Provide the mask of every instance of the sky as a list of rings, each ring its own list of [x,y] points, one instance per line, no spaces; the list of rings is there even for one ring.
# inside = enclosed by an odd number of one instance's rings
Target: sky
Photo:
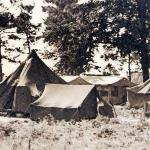
[[[15,16],[19,15],[20,11],[19,7],[18,6],[22,3],[25,5],[32,5],[34,6],[33,15],[34,13],[32,20],[35,24],[37,23],[41,23],[42,21],[45,17],[43,12],[42,11],[42,7],[40,7],[46,5],[44,2],[44,0],[18,0],[18,2],[14,4],[14,5],[10,3],[10,0],[0,0],[0,2],[4,4],[8,9],[9,11],[14,13]]]
[[[22,0],[20,3],[20,1],[18,0],[17,5],[12,5],[10,2],[10,0],[0,0],[0,3],[3,3],[6,8],[7,9],[11,12],[16,16],[18,16],[20,14],[20,10],[18,6],[22,3],[25,5],[29,5],[27,4],[33,5],[35,6],[33,10],[33,12],[32,23],[37,24],[43,22],[43,21],[46,17],[47,16],[43,13],[42,8],[43,7],[40,7],[45,5],[43,0]],[[2,62],[3,66],[3,70],[6,75],[8,75],[14,71],[19,65],[20,64],[12,63],[8,62],[8,61],[3,59]],[[44,44],[42,41],[38,41],[38,43],[36,43],[33,47],[32,45],[32,49],[36,49],[37,48],[41,49],[45,49],[45,47],[49,46],[45,44]],[[16,41],[14,43],[14,40],[9,40],[9,43],[10,47],[15,47],[16,45],[22,47],[24,50],[23,43],[24,42]],[[27,56],[28,55],[22,55],[22,56],[17,59],[23,61],[24,61]],[[16,56],[17,54],[15,53],[11,53],[11,58]],[[53,67],[52,62],[51,64],[50,62],[49,67]],[[47,59],[46,62],[48,63]],[[2,53],[4,53],[3,51]]]
[[[19,6],[21,2],[26,5],[28,4],[33,5],[35,6],[33,10],[33,15],[32,22],[35,24],[41,23],[45,20],[47,16],[42,10],[42,6],[45,6],[44,0],[22,0],[20,3],[20,0],[18,0],[17,5],[18,6],[10,4],[10,0],[0,0],[0,3],[2,3],[7,7],[9,11],[13,12],[16,16],[19,15],[20,11]],[[100,59],[100,57],[104,52],[103,48],[100,44],[99,49],[101,51],[95,51],[94,62],[95,60],[94,65],[98,65],[101,64],[101,70],[104,70],[105,66],[109,63],[110,63],[117,69],[121,68],[120,67],[120,61],[113,61],[111,60],[107,61],[107,62],[102,59]],[[6,75],[8,75],[14,71],[18,66],[20,64],[15,64],[7,62],[9,61],[4,60],[3,61],[3,70]],[[49,46],[41,41],[39,41],[35,43],[36,44],[32,46],[32,49],[40,48],[42,50],[48,49],[49,47]],[[119,73],[123,76],[127,76],[128,66],[127,62],[125,65],[124,63],[123,70]],[[53,60],[44,60],[44,61],[49,67],[53,68],[55,63],[57,63]],[[15,45],[19,45],[22,46],[22,42],[17,41],[15,42],[13,41],[9,41],[11,46],[14,47]],[[99,74],[99,71],[91,68],[90,73],[95,74]],[[137,70],[138,68],[138,66],[134,64],[133,63],[131,67],[133,70]],[[28,56],[26,55],[23,56],[19,58],[22,61]],[[79,3],[84,3],[88,1],[89,0],[80,0]],[[13,53],[12,55],[16,56],[17,55]]]

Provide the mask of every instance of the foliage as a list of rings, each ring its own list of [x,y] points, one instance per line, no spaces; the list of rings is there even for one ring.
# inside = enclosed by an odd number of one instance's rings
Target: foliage
[[[49,0],[53,5],[48,7],[48,15],[49,15],[45,23],[46,23],[47,26],[44,34],[45,38],[45,40],[49,42],[49,44],[53,44],[57,49],[56,53],[58,53],[59,58],[60,56],[60,61],[57,65],[58,68],[61,73],[72,74],[79,74],[86,71],[87,70],[91,68],[90,64],[93,60],[94,50],[97,46],[97,39],[104,39],[103,32],[103,31],[107,26],[106,27],[105,13],[101,11],[100,12],[101,6],[101,2],[92,2],[92,1],[86,4],[79,5],[76,0],[69,0],[63,1],[53,0]]]
[[[2,47],[5,47],[6,49],[7,41],[8,40],[3,40],[4,36],[5,38],[5,33],[6,33],[8,29],[10,29],[14,27],[13,24],[13,20],[14,18],[12,14],[8,12],[0,12],[0,81],[1,81],[3,77],[2,64],[2,58],[4,58],[10,61],[13,62],[13,60],[9,58],[9,60],[8,57],[6,55],[2,55]],[[0,2],[0,8],[3,7],[3,6]]]
[[[31,24],[32,14],[32,10],[34,7],[30,5],[25,6],[21,5],[21,10],[22,10],[20,14],[14,21],[15,26],[17,27],[17,31],[16,32],[20,34],[24,34],[26,38],[24,45],[28,47],[28,51],[30,54],[31,50],[31,43],[34,43],[36,39],[37,30],[39,29],[40,25],[41,24],[35,25],[32,23]],[[11,38],[17,38],[17,36],[13,37]]]
[[[142,67],[143,73],[143,81],[147,80],[149,77],[148,68],[149,70],[149,52],[148,47],[150,39],[150,27],[149,29],[150,21],[150,2],[147,0],[139,1],[141,0],[116,0],[94,1],[90,1],[87,3],[79,5],[76,0],[68,0],[64,1],[52,0],[45,0],[51,4],[48,9],[49,11],[49,15],[46,22],[47,27],[45,31],[45,40],[52,44],[58,48],[58,56],[60,57],[60,61],[58,65],[59,70],[66,73],[77,74],[89,69],[90,67],[90,62],[93,61],[93,52],[99,43],[103,43],[108,50],[113,52],[113,48],[118,48],[118,52],[120,52],[123,57],[130,53],[136,52],[140,57],[140,62]],[[117,57],[114,57],[115,60]]]
[[[21,12],[18,17],[14,17],[14,14],[9,12],[9,8],[5,7],[2,2],[1,4],[0,2],[0,8],[2,8],[2,10],[0,13],[0,80],[2,80],[2,73],[3,75],[2,68],[2,59],[6,59],[11,62],[19,62],[15,60],[18,57],[22,54],[25,53],[24,49],[20,49],[22,48],[18,46],[14,47],[10,47],[9,42],[9,41],[14,40],[15,42],[21,40],[22,42],[25,41],[23,45],[28,47],[28,49],[29,53],[31,49],[31,45],[37,38],[36,34],[38,29],[40,25],[33,25],[35,24],[31,23],[32,15],[32,11],[34,7],[30,5],[26,5],[20,4],[18,6],[21,11]],[[11,57],[11,52],[15,52],[16,54],[17,55],[12,58]],[[17,2],[13,0],[11,6],[13,6],[17,5]],[[2,55],[2,51],[4,52]]]
[[[13,15],[12,14],[8,12],[3,12],[5,13],[1,13],[0,16],[0,28],[2,31],[2,28],[7,28],[5,27],[9,28],[10,27],[10,23],[12,23],[13,19]]]
[[[149,45],[148,47],[150,40],[150,27],[149,29],[150,21],[150,2],[147,0],[139,1],[141,0],[106,0],[104,3],[104,7],[107,11],[108,24],[110,28],[111,34],[109,38],[111,42],[112,42],[114,46],[118,47],[122,55],[126,55],[132,52],[135,52],[139,54],[140,58],[140,62],[142,66],[143,74],[143,79],[144,81],[148,79],[149,77],[149,71],[148,73],[149,65]]]

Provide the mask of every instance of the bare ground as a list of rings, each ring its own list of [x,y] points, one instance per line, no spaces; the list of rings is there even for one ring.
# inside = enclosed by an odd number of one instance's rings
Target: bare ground
[[[4,117],[0,117],[0,150],[61,150],[107,150],[150,150],[150,119],[143,120],[142,115],[142,109],[130,109],[126,106],[115,106],[118,116],[114,119],[110,119],[100,116],[93,120],[84,120],[80,122],[75,122],[73,121],[69,122],[61,121],[57,121],[57,122],[53,120],[49,121],[44,120],[39,123],[32,121],[29,119],[10,118]]]

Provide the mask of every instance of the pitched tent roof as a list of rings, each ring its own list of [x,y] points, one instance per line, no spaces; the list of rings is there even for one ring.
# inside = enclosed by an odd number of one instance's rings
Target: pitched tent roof
[[[80,76],[68,75],[62,75],[61,77],[64,81],[69,82],[79,77]]]
[[[49,114],[53,116],[54,118],[59,119],[74,119],[79,117],[80,118],[95,118],[97,113],[97,103],[95,86],[93,85],[69,85],[57,84],[59,85],[53,84],[47,84],[43,93],[40,98],[33,103],[31,105],[31,110],[30,115],[31,113],[31,118],[39,118],[44,117],[44,116]]]
[[[145,94],[150,94],[150,83],[146,84],[148,85],[144,85],[146,86],[142,88],[138,93]]]
[[[64,76],[61,76],[67,83],[71,84],[84,85],[92,85],[79,76],[66,75],[62,75]]]
[[[109,86],[107,85],[122,86],[131,86],[135,85],[126,78],[118,76],[81,76],[81,78],[82,78],[89,83],[96,85]]]
[[[26,111],[30,103],[34,101],[39,96],[40,96],[44,89],[46,83],[63,84],[67,83],[66,82],[58,76],[44,64],[44,63],[37,55],[35,51],[32,51],[28,57],[16,70],[16,71],[6,78],[0,85],[0,108],[3,109],[14,109],[15,111],[24,112]]]
[[[94,87],[93,85],[87,86],[89,85],[64,85],[58,84],[60,85],[51,84],[49,84],[45,86],[45,89],[43,93],[40,98],[33,103],[33,104],[37,106],[48,107],[68,108],[76,108],[80,107],[83,102],[89,93]]]
[[[68,83],[71,84],[84,85],[90,85],[92,84],[88,82],[81,77],[79,75],[78,77]]]
[[[136,93],[145,94],[150,94],[150,79],[148,80],[143,83],[133,87],[127,89],[129,90]]]
[[[135,86],[131,88],[128,88],[128,100],[131,107],[142,107],[144,104],[144,102],[149,101],[150,101],[150,79],[145,82],[139,85]]]

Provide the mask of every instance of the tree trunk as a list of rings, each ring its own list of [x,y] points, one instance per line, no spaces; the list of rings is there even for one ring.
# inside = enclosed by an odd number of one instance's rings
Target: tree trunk
[[[129,81],[131,81],[131,57],[129,52],[128,57],[128,69],[129,75],[128,73]]]
[[[31,51],[30,45],[29,36],[27,32],[26,34],[27,42],[28,51],[29,55]]]
[[[0,35],[0,82],[1,82],[3,78],[2,67],[2,53],[1,55],[2,47],[2,40]]]
[[[141,53],[141,62],[143,77],[143,82],[144,82],[149,79],[149,57],[148,50],[143,50]]]
[[[147,42],[146,44],[148,34],[149,34],[146,26],[146,22],[147,12],[146,13],[147,7],[146,7],[147,5],[149,0],[137,0],[138,8],[138,12],[140,24],[140,36],[142,40],[141,43],[140,47],[141,57],[141,63],[143,75],[143,82],[144,82],[149,79],[149,52]]]

